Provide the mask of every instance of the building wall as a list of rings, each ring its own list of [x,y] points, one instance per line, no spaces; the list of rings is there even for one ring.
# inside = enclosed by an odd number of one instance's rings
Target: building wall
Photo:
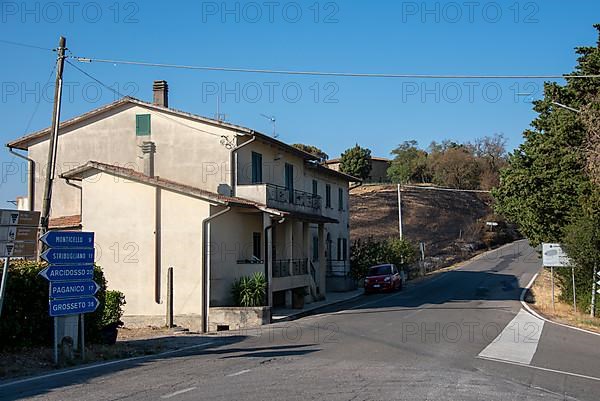
[[[233,208],[229,212],[214,219],[210,224],[210,246],[211,274],[210,278],[211,306],[233,306],[233,298],[231,294],[231,287],[234,281],[243,276],[250,276],[256,272],[265,272],[263,263],[243,263],[243,261],[250,260],[253,252],[253,232],[261,233],[261,257],[264,261],[264,248],[265,242],[263,226],[262,213],[248,209]],[[216,213],[220,208],[213,207],[212,215]]]
[[[202,220],[208,216],[209,207],[206,202],[166,190],[160,190],[161,276],[160,304],[155,301],[155,229],[157,188],[151,186],[124,180],[102,172],[82,181],[83,193],[82,223],[83,230],[96,232],[97,263],[103,268],[109,288],[124,292],[127,303],[124,308],[126,315],[164,316],[166,311],[166,284],[168,267],[174,267],[174,315],[201,315],[202,297]]]
[[[61,131],[58,142],[57,163],[57,175],[81,165],[90,160],[132,168],[138,171],[143,171],[140,146],[143,141],[152,141],[156,143],[155,166],[155,174],[182,183],[216,192],[220,189],[219,184],[228,183],[230,178],[229,159],[230,151],[221,143],[222,135],[228,136],[233,140],[232,131],[177,116],[151,110],[138,105],[126,104],[121,107]],[[80,197],[78,190],[57,179],[54,184],[53,195],[52,216],[56,217],[79,214]],[[41,211],[49,140],[42,140],[30,146],[29,155],[36,163],[36,176],[35,209]],[[136,114],[151,114],[151,136],[136,136]]]

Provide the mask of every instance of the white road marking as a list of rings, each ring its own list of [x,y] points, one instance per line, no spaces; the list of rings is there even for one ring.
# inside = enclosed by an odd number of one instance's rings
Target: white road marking
[[[194,349],[213,344],[216,341],[210,341],[199,344],[181,348],[160,353],[140,356],[100,363],[85,366],[56,372],[8,382],[9,383],[0,384],[0,388],[3,388],[15,385],[36,381],[53,377],[65,375],[70,373],[74,373],[118,364],[137,360],[141,360],[154,358],[168,355]]]
[[[544,325],[544,321],[528,313],[522,308],[515,317],[504,329],[478,356],[497,360],[508,361],[528,365],[535,355]]]
[[[526,368],[548,372],[560,374],[591,380],[598,381],[600,382],[600,378],[598,377],[589,376],[570,372],[557,370],[548,368],[539,367],[539,366],[523,364],[516,362],[509,361],[479,356],[477,358],[490,361],[509,364]]]
[[[176,396],[182,394],[195,390],[198,387],[192,387],[184,389],[165,395],[161,396],[162,399],[168,399]]]
[[[563,327],[593,335],[600,336],[600,333],[595,332],[577,327],[572,326],[554,321],[548,319],[541,315],[531,308],[525,300],[524,300],[526,293],[531,287],[540,273],[536,273],[532,278],[528,284],[523,290],[521,294],[521,298],[520,300],[523,307],[530,313],[540,319],[552,324]]]
[[[247,373],[251,371],[250,369],[245,369],[247,370],[243,370],[232,374],[227,375],[226,377],[233,377],[241,375]]]

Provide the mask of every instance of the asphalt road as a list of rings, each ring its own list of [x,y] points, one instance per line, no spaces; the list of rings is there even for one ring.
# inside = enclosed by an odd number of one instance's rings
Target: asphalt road
[[[272,325],[236,336],[201,339],[195,348],[168,355],[72,372],[0,387],[0,399],[87,400],[402,400],[514,400],[569,399],[600,400],[600,337],[539,320],[521,308],[520,297],[523,289],[539,269],[540,262],[531,248],[521,241],[472,261],[461,268],[409,286],[402,292],[367,296],[296,321]]]

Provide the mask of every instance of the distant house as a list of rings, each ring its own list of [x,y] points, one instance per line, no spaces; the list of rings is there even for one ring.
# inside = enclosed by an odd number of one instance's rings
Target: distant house
[[[387,169],[390,167],[391,161],[390,159],[379,157],[371,157],[371,163],[372,167],[370,175],[367,179],[363,180],[364,183],[384,183],[389,182],[387,174]],[[340,171],[340,159],[336,158],[324,162],[323,165],[331,169],[336,171]]]
[[[168,88],[165,81],[154,82],[154,103],[127,97],[59,124],[57,170],[61,177],[54,182],[50,227],[96,232],[96,262],[103,268],[110,287],[125,292],[126,300],[124,321],[129,325],[164,324],[167,292],[167,270],[174,269],[173,290],[175,324],[194,329],[214,329],[216,325],[233,323],[212,319],[224,314],[213,309],[233,306],[232,283],[239,277],[264,272],[268,282],[268,306],[292,306],[292,300],[303,296],[307,302],[325,298],[328,288],[345,289],[349,267],[349,183],[354,177],[323,167],[314,156],[252,129],[176,110],[168,106]],[[32,173],[29,177],[38,183],[29,200],[37,211],[41,209],[43,188],[39,183],[47,162],[49,128],[10,142],[8,148],[28,151]]]

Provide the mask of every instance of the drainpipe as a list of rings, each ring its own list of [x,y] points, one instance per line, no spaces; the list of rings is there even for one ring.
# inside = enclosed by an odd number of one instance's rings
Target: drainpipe
[[[237,163],[238,165],[237,151],[244,146],[248,145],[256,140],[256,136],[253,135],[250,140],[240,145],[236,146],[231,150],[230,155],[230,166],[232,166],[231,170],[230,179],[230,184],[232,196],[236,196],[237,182]]]
[[[28,180],[28,192],[29,210],[33,212],[35,205],[34,199],[35,195],[35,161],[17,152],[11,147],[7,145],[9,152],[14,155],[28,162],[28,170],[29,168],[28,175],[29,175]]]
[[[82,190],[82,186],[74,184],[70,181],[70,179],[62,177],[65,179],[67,185],[76,188],[80,191],[80,215],[82,215],[82,204],[83,198],[82,200],[83,195]]]
[[[210,258],[207,252],[207,243],[210,244],[210,235],[209,226],[211,221],[225,214],[231,210],[229,206],[227,208],[215,214],[204,219],[202,223],[202,279],[203,299],[202,306],[203,310],[202,323],[202,333],[208,333],[208,323],[210,300]]]

